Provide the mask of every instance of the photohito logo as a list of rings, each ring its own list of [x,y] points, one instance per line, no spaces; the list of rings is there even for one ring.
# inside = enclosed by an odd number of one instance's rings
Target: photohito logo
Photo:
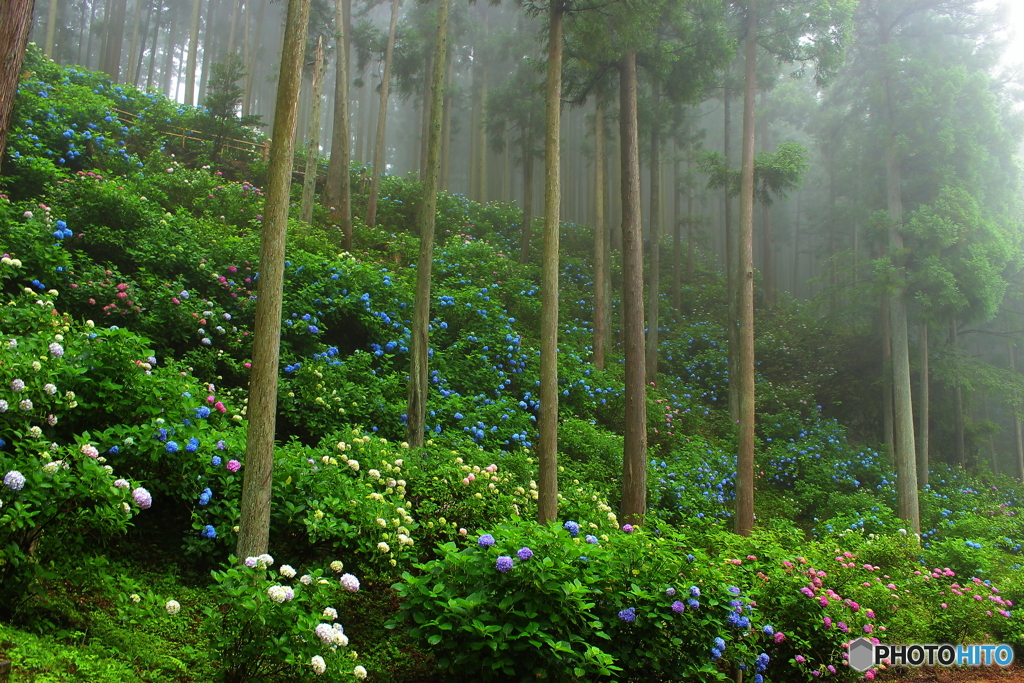
[[[859,672],[882,664],[911,666],[934,665],[949,666],[954,665],[967,666],[996,665],[1004,667],[1012,663],[1014,656],[1012,646],[1005,644],[960,645],[944,644],[917,644],[907,645],[875,644],[863,637],[849,643],[849,665]]]

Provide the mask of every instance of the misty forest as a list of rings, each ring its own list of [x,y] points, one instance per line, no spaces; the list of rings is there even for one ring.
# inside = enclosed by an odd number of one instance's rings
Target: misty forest
[[[1011,3],[991,0],[3,0],[0,20],[0,681],[206,683],[529,681],[1024,681],[1024,570],[1024,66],[1016,56]],[[983,661],[896,658],[897,644],[985,645]]]

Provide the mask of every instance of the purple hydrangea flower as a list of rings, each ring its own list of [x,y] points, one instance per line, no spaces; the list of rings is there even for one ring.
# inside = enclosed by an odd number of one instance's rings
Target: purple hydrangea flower
[[[669,597],[674,597],[676,594],[676,590],[674,587],[670,587],[666,589],[665,594]]]
[[[636,609],[633,607],[629,607],[618,612],[618,617],[623,621],[629,623],[633,623],[636,618]]]
[[[232,459],[227,462],[226,468],[229,472],[236,473],[241,467],[241,463],[234,459]]]
[[[18,470],[13,470],[8,472],[7,472],[3,480],[4,485],[8,488],[14,491],[20,491],[24,486],[26,479]]]
[[[762,630],[766,635],[773,636],[774,634],[774,630],[772,626],[770,625],[765,625]]]
[[[692,598],[691,598],[687,600],[687,605],[692,609],[698,609],[700,608],[700,604],[696,599]]]
[[[517,551],[517,555],[520,560],[525,561],[529,559],[533,556],[533,551],[527,547],[523,547]]]
[[[64,349],[58,342],[53,342],[49,344],[48,348],[51,354],[56,357],[62,357],[64,354]]]
[[[576,537],[579,533],[579,524],[574,521],[570,520],[563,523],[563,528],[569,532],[571,537]]]
[[[145,488],[137,487],[132,491],[132,496],[137,505],[144,510],[150,508],[152,505],[152,498],[150,493]]]
[[[626,533],[632,533],[634,529],[633,525],[628,524],[624,524],[622,528],[622,531]]]
[[[689,591],[692,597],[697,598],[699,598],[701,594],[699,587],[694,585],[695,586],[691,586]]]
[[[598,540],[596,536],[592,535],[587,535],[585,539],[588,544],[598,544]]]
[[[672,603],[671,608],[674,612],[678,613],[682,613],[685,611],[685,607],[682,602],[677,600]]]
[[[507,556],[499,556],[496,561],[496,569],[500,572],[504,573],[510,570],[513,566],[513,561],[511,557]]]
[[[494,537],[490,534],[485,534],[480,536],[478,540],[478,545],[481,547],[489,547],[494,545],[495,541]]]

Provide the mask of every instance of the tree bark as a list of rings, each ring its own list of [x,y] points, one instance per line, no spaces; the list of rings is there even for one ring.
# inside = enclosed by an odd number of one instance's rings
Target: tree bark
[[[442,150],[440,174],[440,188],[445,191],[449,191],[450,173],[451,135],[452,97],[450,93],[453,68],[454,50],[449,50],[446,62],[446,71],[445,92],[442,129]]]
[[[247,60],[247,64],[248,72],[245,81],[245,94],[243,104],[243,115],[248,116],[252,114],[253,92],[253,85],[255,76],[256,66],[255,61]],[[267,0],[260,0],[260,6],[257,12],[256,27],[251,42],[247,40],[247,47],[250,51],[250,55],[254,55],[258,53],[262,38],[264,13]]]
[[[185,72],[185,83],[184,104],[191,106],[195,104],[195,85],[197,66],[200,24],[200,12],[202,0],[193,0],[193,4],[187,60]]]
[[[658,119],[660,100],[659,83],[653,82],[652,89],[653,116],[650,141],[650,179],[649,260],[646,351],[645,365],[646,381],[650,383],[656,383],[658,368],[660,269],[660,245],[661,217],[660,204],[661,196],[660,141]]]
[[[693,281],[695,274],[695,236],[693,208],[693,195],[694,193],[693,184],[689,177],[692,172],[692,148],[688,148],[687,155],[687,173],[688,177],[687,190],[687,278],[689,282]]]
[[[755,119],[754,110],[758,22],[756,0],[749,0],[747,9],[742,152],[741,171],[738,291],[738,383],[739,439],[736,484],[736,504],[735,533],[749,537],[754,525],[754,422],[755,418],[754,347],[754,312],[753,293],[754,287],[753,248]]]
[[[6,142],[9,131],[11,116],[27,43],[28,35],[31,28],[35,0],[8,0],[0,17],[0,73],[0,159],[2,159],[6,148]]]
[[[438,180],[441,152],[441,135],[445,89],[448,14],[450,0],[438,0],[438,25],[435,44],[432,75],[429,140],[423,194],[417,217],[420,228],[420,247],[417,268],[416,293],[413,315],[407,412],[406,439],[412,448],[420,448],[423,444],[428,382],[428,360],[431,275]]]
[[[557,342],[558,338],[558,291],[560,204],[560,118],[562,70],[562,0],[553,0],[549,5],[549,17],[545,135],[545,208],[541,275],[540,388],[538,459],[538,521],[543,524],[556,520],[558,487],[557,466],[558,404]]]
[[[681,300],[682,268],[682,242],[681,227],[682,223],[681,202],[681,191],[682,187],[680,173],[680,162],[678,145],[676,145],[673,173],[673,241],[672,268],[673,273],[672,286],[672,304],[676,321],[680,320]]]
[[[158,50],[158,43],[163,16],[162,5],[162,0],[156,0],[155,4],[156,18],[148,66],[146,84],[146,89],[148,90],[153,87],[153,82],[155,73],[156,57]]]
[[[728,306],[727,339],[728,350],[727,363],[728,375],[727,392],[728,408],[731,421],[735,423],[739,419],[738,396],[738,371],[739,353],[737,295],[738,288],[737,284],[738,264],[736,244],[736,231],[732,224],[732,199],[730,195],[730,188],[726,187],[724,191],[725,255]],[[723,97],[723,149],[727,167],[731,168],[731,90],[726,82]]]
[[[305,222],[311,222],[315,195],[316,180],[319,163],[319,147],[321,127],[321,115],[322,93],[324,74],[324,56],[322,35],[317,40],[310,107],[309,123],[307,129],[306,161],[303,182],[303,189],[300,208],[300,219]]]
[[[532,237],[533,203],[533,195],[534,189],[532,144],[528,136],[523,138],[522,146],[523,152],[522,156],[523,170],[523,206],[522,229],[520,251],[520,264],[528,263],[531,249]]]
[[[250,377],[245,468],[242,486],[240,520],[236,551],[239,561],[266,552],[268,548],[273,464],[285,247],[293,155],[292,140],[296,122],[298,97],[301,80],[304,46],[311,0],[289,0],[288,6],[269,165],[260,253],[257,306],[254,328],[252,372]]]
[[[606,257],[608,236],[605,218],[605,180],[606,161],[604,127],[604,106],[598,101],[595,114],[595,180],[594,203],[595,218],[594,267],[594,318],[593,363],[598,370],[605,370],[605,355],[608,336],[606,310],[606,281],[608,277],[608,264]]]
[[[963,406],[962,390],[958,382],[953,389],[954,404],[953,408],[954,428],[954,456],[955,464],[962,468],[966,467],[966,461]],[[959,351],[958,336],[958,321],[954,318],[951,322],[950,341],[954,351]]]
[[[102,57],[102,69],[115,82],[120,82],[119,67],[121,59],[127,0],[111,0],[109,7],[108,23],[105,27],[104,53]]]
[[[620,87],[620,124],[623,284],[622,307],[622,325],[624,329],[625,381],[625,414],[621,514],[623,523],[638,524],[643,521],[646,511],[647,437],[646,427],[644,322],[643,285],[643,253],[641,211],[639,151],[637,110],[636,54],[630,51],[618,64]]]
[[[205,100],[207,83],[209,79],[211,64],[212,66],[215,45],[219,42],[220,37],[214,27],[216,15],[215,8],[215,0],[208,0],[203,32],[203,55],[197,104],[201,105]]]
[[[369,227],[375,227],[379,191],[380,179],[386,170],[385,149],[386,125],[388,109],[389,86],[390,82],[400,0],[392,0],[388,39],[386,47],[384,67],[380,89],[380,100],[375,139],[374,156],[367,209],[366,222]]]
[[[44,46],[44,55],[52,57],[53,53],[57,13],[58,0],[50,0],[45,31]],[[7,12],[7,6],[3,10]]]
[[[920,326],[920,363],[919,422],[918,438],[916,444],[918,449],[917,460],[918,486],[922,489],[928,485],[930,461],[929,450],[930,426],[930,387],[928,322],[922,322]]]
[[[891,465],[895,465],[895,443],[893,417],[892,351],[891,328],[888,297],[883,295],[881,310],[881,322],[880,331],[882,350],[882,384],[883,442],[886,448],[886,456]]]
[[[352,238],[350,160],[351,143],[349,97],[348,87],[349,83],[350,15],[350,0],[335,0],[335,21],[338,32],[336,43],[337,58],[331,153],[326,184],[326,195],[328,204],[331,208],[331,220],[341,226],[343,237],[343,249],[351,252]]]
[[[1014,427],[1015,457],[1015,466],[1018,479],[1024,482],[1024,430],[1022,430],[1022,422],[1020,418],[1020,397],[1018,393],[1014,392],[1014,403],[1012,407]],[[1008,347],[1010,368],[1013,373],[1017,373],[1016,352],[1014,343],[1008,339]]]

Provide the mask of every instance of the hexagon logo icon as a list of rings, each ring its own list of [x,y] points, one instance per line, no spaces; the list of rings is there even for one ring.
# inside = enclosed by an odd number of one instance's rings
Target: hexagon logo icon
[[[870,668],[874,663],[874,646],[871,641],[866,638],[862,637],[849,643],[849,663],[850,667],[858,671],[862,672]]]

